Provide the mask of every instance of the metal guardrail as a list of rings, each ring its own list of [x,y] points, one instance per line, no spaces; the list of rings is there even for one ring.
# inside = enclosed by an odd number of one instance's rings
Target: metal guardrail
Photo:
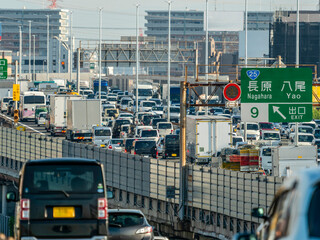
[[[147,158],[140,156],[117,152],[106,149],[36,134],[21,132],[11,129],[0,127],[0,170],[8,170],[7,174],[12,175],[20,170],[22,163],[29,159],[34,159],[62,157],[73,157],[90,158],[100,160],[104,165],[106,176],[106,185],[114,190],[116,198],[109,202],[112,207],[129,208],[139,208],[153,222],[158,224],[157,229],[178,234],[179,231],[190,232],[213,237],[230,237],[237,232],[254,230],[259,223],[258,219],[251,217],[251,208],[256,207],[269,207],[276,191],[284,179],[277,177],[263,176],[207,167],[203,167],[192,165],[188,166],[188,186],[186,214],[187,218],[183,223],[178,219],[179,203],[179,181],[180,175],[179,162],[167,160]],[[171,199],[166,198],[166,190],[168,186],[176,189],[177,198]]]

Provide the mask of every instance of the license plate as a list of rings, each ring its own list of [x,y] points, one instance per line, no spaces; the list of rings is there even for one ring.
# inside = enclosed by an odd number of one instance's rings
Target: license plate
[[[178,155],[176,154],[172,154],[173,157],[176,157]]]
[[[53,218],[74,218],[75,216],[75,211],[74,207],[53,207]]]

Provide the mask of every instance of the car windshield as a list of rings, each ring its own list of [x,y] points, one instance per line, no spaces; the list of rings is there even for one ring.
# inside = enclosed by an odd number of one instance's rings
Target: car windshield
[[[156,103],[154,102],[144,102],[142,103],[143,107],[152,107],[156,105]]]
[[[139,153],[139,151],[146,151],[144,150],[150,151],[151,149],[156,147],[156,142],[154,141],[138,141],[140,140],[136,141],[135,145],[135,149],[136,153]]]
[[[248,123],[247,126],[247,130],[258,130],[259,128],[257,124],[252,124]]]
[[[116,109],[107,109],[107,114],[111,114],[112,112],[112,114],[117,113],[118,110]]]
[[[99,130],[95,130],[95,136],[111,136],[111,132],[110,129],[97,129]]]
[[[155,125],[159,122],[166,122],[167,120],[166,119],[156,118],[152,120],[152,125],[157,126]]]
[[[156,111],[163,111],[163,107],[157,106],[155,106],[151,108],[153,109],[151,110]]]
[[[121,102],[122,105],[127,105],[131,100],[126,99],[122,99]]]
[[[299,133],[311,133],[312,134],[313,133],[313,129],[312,128],[308,128],[300,127],[299,129]]]
[[[280,140],[280,135],[277,133],[264,133],[264,138],[262,139],[267,140]]]
[[[313,140],[313,136],[309,135],[299,135],[298,138],[299,138],[298,141],[301,142],[312,142]]]
[[[171,129],[172,128],[172,124],[170,123],[159,123],[158,125],[158,129]]]
[[[45,96],[24,96],[23,100],[24,102],[24,104],[44,104],[45,102]]]
[[[167,145],[179,145],[179,135],[167,135],[165,139]]]
[[[141,96],[148,96],[146,97],[151,96],[152,96],[152,89],[138,89],[138,95]]]
[[[123,139],[112,139],[111,141],[110,139],[110,144],[115,145],[122,145],[123,143]]]
[[[180,113],[180,108],[170,108],[170,112],[173,113]]]
[[[26,166],[23,183],[23,190],[22,190],[24,194],[35,193],[46,193],[55,192],[59,191],[68,193],[96,193],[99,186],[103,186],[103,181],[101,169],[99,166],[91,165],[75,164],[71,165],[67,164],[49,164],[44,165],[38,165]]]
[[[265,148],[264,150],[263,148],[262,155],[265,156],[271,156],[271,148]]]
[[[3,98],[2,102],[3,101],[5,103],[9,102],[10,99],[11,101],[11,98]]]
[[[159,136],[157,134],[157,130],[142,130],[141,135],[141,137],[155,137]]]
[[[243,140],[244,139],[239,137],[235,137],[231,140],[233,140],[233,145],[236,145],[237,142],[242,142]]]
[[[117,212],[115,213],[109,213],[108,222],[109,220],[109,227],[113,227],[114,225],[122,227],[127,227],[138,226],[144,224],[144,218],[141,214],[131,213],[127,213]]]
[[[110,101],[117,101],[117,98],[115,97],[107,97],[107,100]]]
[[[261,129],[273,129],[274,127],[272,123],[261,123],[259,124]]]

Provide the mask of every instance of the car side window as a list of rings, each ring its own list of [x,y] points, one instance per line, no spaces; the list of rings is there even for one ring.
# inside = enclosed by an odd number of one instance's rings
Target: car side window
[[[320,200],[320,186],[319,183],[316,187],[314,192],[309,206],[308,215],[308,219],[309,235],[310,237],[319,238],[320,236],[320,230],[319,225],[320,227],[320,221],[319,214],[320,208],[319,204]]]

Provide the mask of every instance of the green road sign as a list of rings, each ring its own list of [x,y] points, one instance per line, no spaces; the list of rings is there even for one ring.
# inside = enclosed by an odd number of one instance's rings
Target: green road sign
[[[95,69],[95,63],[90,63],[90,69]]]
[[[303,122],[312,120],[312,71],[308,68],[267,68],[243,68],[241,74],[241,119],[247,122],[251,121],[258,122]]]
[[[7,79],[7,59],[0,59],[0,79]]]

